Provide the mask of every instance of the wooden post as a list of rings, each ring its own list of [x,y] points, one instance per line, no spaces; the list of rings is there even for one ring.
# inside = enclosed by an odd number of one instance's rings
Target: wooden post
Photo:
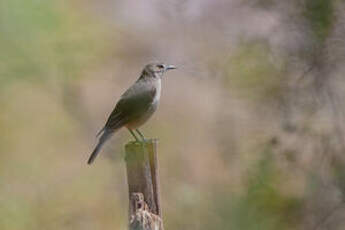
[[[129,190],[129,230],[163,230],[162,216],[160,203],[158,163],[157,154],[157,140],[149,140],[144,143],[134,142],[129,142],[125,147],[125,156],[127,171],[127,178]]]

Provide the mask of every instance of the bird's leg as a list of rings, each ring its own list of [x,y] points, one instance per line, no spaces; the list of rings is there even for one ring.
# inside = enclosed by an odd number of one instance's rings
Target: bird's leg
[[[144,136],[139,130],[140,129],[135,129],[137,133],[138,133],[142,140],[141,144],[143,149],[145,153],[145,154],[149,154],[147,148],[145,147],[146,143],[146,140]]]
[[[137,142],[141,142],[140,141],[133,131],[132,130],[128,128],[129,132],[130,132]]]
[[[140,129],[136,129],[137,133],[139,134],[143,141],[144,142],[146,142],[146,138],[144,136],[139,130]]]

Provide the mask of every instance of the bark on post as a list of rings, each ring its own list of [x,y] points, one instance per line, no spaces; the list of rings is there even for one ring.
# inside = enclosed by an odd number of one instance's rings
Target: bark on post
[[[163,230],[163,226],[161,213],[159,189],[159,179],[157,153],[157,140],[149,140],[144,143],[134,142],[129,142],[125,147],[126,156],[125,156],[127,171],[127,178],[129,190],[129,230]]]

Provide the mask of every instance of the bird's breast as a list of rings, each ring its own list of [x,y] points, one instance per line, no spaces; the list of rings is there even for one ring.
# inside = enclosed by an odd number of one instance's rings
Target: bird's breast
[[[159,79],[158,81],[157,79],[155,83],[154,81],[155,89],[155,94],[153,98],[153,104],[158,104],[160,99],[161,93],[161,80]]]
[[[145,111],[135,116],[135,118],[130,120],[126,125],[126,127],[132,129],[137,128],[144,124],[153,114],[156,110],[159,104],[160,97],[161,93],[161,81],[160,79],[150,83],[150,86],[154,89],[149,92],[152,92],[152,100],[151,102],[145,110]]]

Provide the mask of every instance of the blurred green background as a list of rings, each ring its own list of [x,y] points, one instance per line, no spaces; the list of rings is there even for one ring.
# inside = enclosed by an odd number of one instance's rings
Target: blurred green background
[[[120,131],[106,146],[100,156],[91,167],[85,163],[97,140],[94,136],[102,126],[122,92],[135,81],[144,65],[152,61],[160,61],[177,65],[180,69],[165,75],[160,108],[153,118],[142,129],[146,136],[159,138],[159,151],[164,222],[166,229],[265,230],[306,229],[314,230],[329,229],[342,230],[345,225],[345,147],[344,143],[345,87],[345,1],[293,0],[289,1],[269,0],[178,0],[174,1],[94,0],[0,0],[0,130],[0,230],[75,229],[127,229],[128,202],[123,145],[133,138],[126,130]]]

